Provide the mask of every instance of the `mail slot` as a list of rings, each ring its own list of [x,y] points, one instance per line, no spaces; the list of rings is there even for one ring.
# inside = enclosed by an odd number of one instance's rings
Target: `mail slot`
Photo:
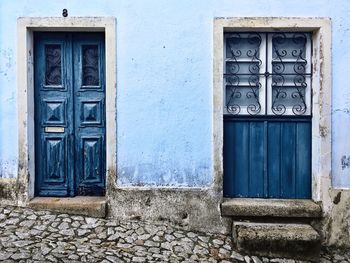
[[[45,127],[45,132],[48,133],[64,133],[65,129],[64,127]]]

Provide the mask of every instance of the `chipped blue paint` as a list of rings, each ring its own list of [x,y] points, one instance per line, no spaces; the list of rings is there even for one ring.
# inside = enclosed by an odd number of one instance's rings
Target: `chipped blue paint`
[[[350,39],[349,1],[312,0],[260,1],[216,0],[170,1],[166,0],[150,1],[108,0],[98,3],[94,0],[53,0],[48,3],[46,0],[0,1],[0,145],[1,177],[14,176],[17,172],[17,112],[16,89],[16,19],[20,16],[61,16],[62,8],[67,8],[70,16],[113,16],[117,18],[117,98],[118,183],[125,185],[209,186],[212,182],[213,166],[212,149],[212,58],[213,18],[229,16],[298,16],[309,17],[330,16],[333,21],[333,117],[333,147],[332,151],[333,163],[333,184],[338,187],[350,187],[350,169],[342,170],[341,157],[350,155],[350,143],[348,132],[350,128],[350,115],[345,112],[336,110],[350,109],[350,95],[347,87],[350,70],[348,66],[350,55]]]
[[[35,44],[34,66],[35,84],[35,134],[36,172],[35,189],[36,195],[45,196],[105,195],[105,96],[104,51],[104,33],[44,33],[40,32],[34,34]]]

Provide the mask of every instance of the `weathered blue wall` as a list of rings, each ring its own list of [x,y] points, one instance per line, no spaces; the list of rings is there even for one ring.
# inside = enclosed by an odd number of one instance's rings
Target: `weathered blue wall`
[[[75,0],[64,1],[30,0],[26,1],[0,1],[0,177],[16,176],[17,152],[16,48],[16,18],[22,16],[61,16],[62,8],[67,8],[70,16],[113,16],[117,18],[117,84],[118,165],[119,183],[127,185],[151,185],[204,186],[212,183],[212,58],[213,18],[227,16],[323,16],[332,17],[333,23],[333,184],[339,187],[350,187],[350,91],[348,78],[350,74],[350,21],[348,17],[350,10],[350,2],[346,0],[338,1],[325,0],[247,1],[220,0],[204,1],[169,0],[137,1],[123,0],[119,1]]]

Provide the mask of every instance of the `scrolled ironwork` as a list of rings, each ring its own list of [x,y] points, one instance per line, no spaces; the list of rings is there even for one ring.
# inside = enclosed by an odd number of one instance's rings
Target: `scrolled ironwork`
[[[235,62],[230,62],[230,63],[227,67],[230,74],[234,75],[239,73],[240,69],[240,67],[237,61],[233,61]]]
[[[84,45],[82,48],[83,57],[82,62],[82,81],[84,86],[98,86],[99,84],[99,72],[98,59],[99,61],[98,54],[98,46],[96,45]]]
[[[237,104],[235,104],[227,106],[227,111],[232,114],[234,115],[238,115],[241,111],[241,107]]]
[[[274,114],[277,115],[283,115],[286,111],[286,106],[283,104],[275,104],[271,109]]]
[[[306,112],[307,108],[306,109],[305,105],[301,104],[295,104],[294,106],[293,104],[292,110],[295,115],[302,115]]]
[[[227,44],[230,50],[232,57],[233,58],[237,58],[241,56],[242,54],[241,50],[235,48],[235,46],[239,45],[241,41],[241,37],[240,34],[236,33],[234,35],[233,33],[227,42]]]
[[[234,86],[239,85],[240,81],[240,80],[239,76],[235,75],[231,75],[226,78],[228,79],[226,79],[229,84],[229,85]]]
[[[286,113],[288,103],[294,115],[303,115],[307,110],[307,105],[305,99],[305,90],[307,86],[306,77],[307,60],[305,58],[305,47],[307,40],[305,33],[297,33],[287,35],[284,33],[278,33],[272,36],[273,42],[272,44],[275,56],[274,58],[277,62],[273,66],[273,73],[278,75],[274,75],[272,85],[274,97],[273,96],[271,108],[272,112],[277,115],[282,115]],[[288,83],[288,87],[295,89],[288,94],[288,93],[282,89],[285,89],[284,85],[288,76],[288,82],[292,79],[292,84]]]
[[[233,85],[229,87],[231,94],[228,100],[227,105],[226,107],[228,112],[234,115],[238,114],[241,112],[241,108],[239,105],[234,102],[236,98],[237,99],[238,99],[242,97],[242,95],[240,91],[237,91],[237,85]]]
[[[258,114],[261,110],[261,105],[259,99],[259,91],[262,85],[259,81],[260,79],[260,69],[262,64],[262,60],[259,57],[260,46],[262,42],[261,34],[255,33],[243,34],[235,33],[230,35],[227,41],[227,44],[229,52],[228,60],[226,64],[226,82],[228,86],[225,94],[230,96],[226,101],[226,108],[228,113],[235,115],[242,113],[242,108],[244,107],[247,113],[251,115]],[[248,100],[249,101],[248,106],[243,106],[243,101]]]
[[[276,115],[283,115],[286,111],[286,106],[281,103],[280,100],[287,98],[287,94],[285,90],[284,89],[285,78],[282,74],[278,74],[273,76],[272,91],[272,96],[275,92],[275,95],[273,96],[271,108],[272,112]]]
[[[262,85],[261,84],[259,81],[259,76],[257,75],[251,75],[248,80],[250,89],[251,90],[246,93],[246,97],[249,99],[253,98],[254,99],[254,103],[249,104],[247,107],[247,112],[251,115],[255,115],[261,112],[261,105],[259,99],[259,90],[260,90]]]
[[[302,33],[298,32],[293,34],[292,41],[296,44],[300,45],[305,46],[306,42],[307,42],[307,38],[305,33]]]
[[[51,44],[45,46],[45,84],[48,85],[61,85],[62,83],[61,61],[61,45]]]
[[[311,53],[307,49],[306,45],[310,36],[305,33],[289,33],[281,32],[269,33],[244,32],[240,33],[228,33],[226,45],[227,49],[226,70],[225,75],[227,88],[226,93],[228,97],[226,101],[227,113],[234,114],[245,114],[254,115],[262,112],[261,96],[262,82],[265,82],[266,88],[272,91],[266,93],[272,95],[269,106],[271,110],[271,114],[278,115],[288,114],[297,115],[302,115],[308,112],[307,95],[311,72],[306,72],[311,68],[310,63],[310,58],[306,57]],[[261,47],[262,41],[266,41],[266,59],[265,64],[262,62],[260,52],[264,51]],[[272,55],[268,56],[269,50],[272,50]],[[267,66],[271,62],[271,72],[269,72],[270,67]],[[261,66],[266,65],[265,70]],[[266,86],[270,83],[270,87]],[[268,105],[267,101],[264,105]]]
[[[259,51],[260,50],[256,49],[255,50],[249,49],[246,53],[249,58],[251,58],[251,62],[253,62],[249,64],[249,72],[252,74],[259,74],[260,68],[262,64],[262,62],[260,58],[259,57]],[[259,43],[259,47],[261,42],[261,40]]]

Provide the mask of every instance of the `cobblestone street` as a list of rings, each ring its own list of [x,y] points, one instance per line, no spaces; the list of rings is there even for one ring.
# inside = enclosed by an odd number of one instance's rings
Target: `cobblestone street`
[[[175,226],[162,222],[154,224],[137,221],[120,222],[109,220],[63,214],[57,214],[45,211],[36,211],[8,206],[0,208],[0,262],[135,262],[250,262],[254,263],[265,262],[299,262],[292,260],[259,258],[254,256],[242,255],[232,250],[231,238],[225,235],[202,233],[187,231],[182,227]],[[338,253],[323,252],[321,262],[349,262],[350,252],[345,253],[337,251]]]

